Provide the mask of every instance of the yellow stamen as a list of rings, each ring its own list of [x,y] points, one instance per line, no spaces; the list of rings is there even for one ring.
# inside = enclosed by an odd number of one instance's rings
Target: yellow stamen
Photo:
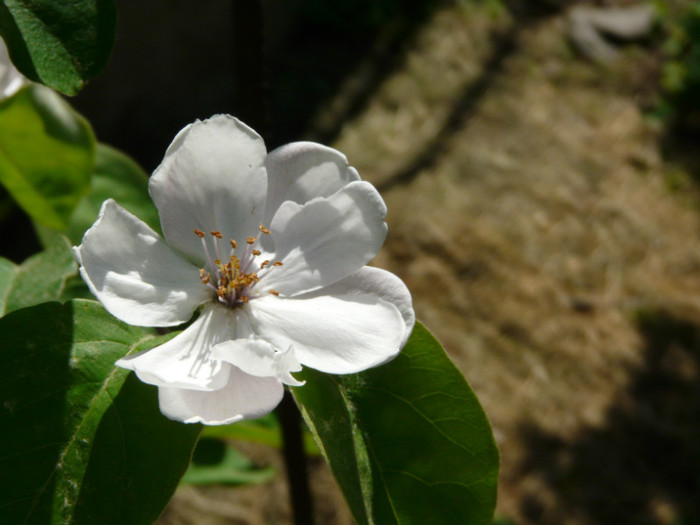
[[[265,268],[270,262],[270,260],[266,260],[261,263],[261,269]]]
[[[273,289],[271,289],[270,288],[269,293],[276,296],[279,296],[279,292]]]
[[[283,266],[283,262],[279,261],[275,261],[273,264],[273,266],[277,266],[278,267]]]
[[[212,230],[210,233],[211,233],[211,235],[219,239],[223,238],[221,232]]]
[[[258,256],[261,255],[261,251],[256,249],[252,251],[252,253],[254,256]]]
[[[271,233],[270,230],[261,224],[259,227],[259,230],[264,234],[269,234]]]
[[[202,231],[196,228],[194,228],[194,232],[198,237],[203,238],[205,235],[206,234]]]
[[[232,249],[236,249],[238,245],[236,241],[232,239],[230,240],[230,244],[232,248]]]
[[[247,237],[246,241],[248,245],[249,244],[252,244],[256,242],[257,240],[257,238],[255,237]]]

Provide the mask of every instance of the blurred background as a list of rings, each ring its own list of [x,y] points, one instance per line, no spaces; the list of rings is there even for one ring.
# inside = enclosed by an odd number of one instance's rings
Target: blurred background
[[[413,294],[418,317],[435,333],[474,388],[492,422],[502,459],[497,521],[502,524],[700,524],[700,4],[692,1],[438,0],[266,0],[259,14],[250,0],[119,0],[118,38],[108,66],[72,103],[91,121],[100,140],[124,150],[151,173],[175,134],[187,123],[219,112],[237,115],[264,134],[270,147],[301,139],[320,141],[344,152],[363,177],[378,186],[389,207],[387,243],[374,263],[403,277]],[[254,484],[183,484],[159,521],[160,525],[283,524],[291,521],[280,451],[276,447],[236,442],[256,469],[276,468],[280,475],[259,477]],[[322,458],[311,457],[312,487],[319,524],[348,525],[353,521]],[[37,248],[28,222],[2,195],[3,255],[19,262]]]

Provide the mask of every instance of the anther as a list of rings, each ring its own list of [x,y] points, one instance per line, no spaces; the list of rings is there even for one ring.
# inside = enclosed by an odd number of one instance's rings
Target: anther
[[[219,287],[217,290],[217,295],[221,298],[223,299],[226,293],[226,288],[223,286],[219,286]]]
[[[245,296],[240,296],[240,300],[244,303],[248,303],[249,301],[249,297]]]
[[[259,230],[264,234],[269,234],[271,233],[270,230],[261,224],[259,227]]]
[[[247,237],[246,241],[248,245],[249,244],[252,244],[256,242],[257,240],[257,238],[255,237]]]
[[[254,256],[258,256],[261,255],[261,251],[256,249],[255,248],[252,252],[252,253]]]
[[[221,232],[213,230],[209,233],[211,233],[211,235],[219,239],[223,238]]]
[[[276,296],[279,296],[279,292],[273,289],[271,289],[270,288],[269,293]]]
[[[273,264],[273,266],[277,266],[278,267],[283,266],[283,262],[279,261],[275,261]]]
[[[232,249],[236,249],[238,245],[236,241],[232,239],[230,240],[230,244],[232,248]]]
[[[203,238],[205,237],[205,233],[202,231],[196,228],[194,228],[194,232],[198,237]]]
[[[262,262],[260,268],[261,266],[261,269],[265,268],[270,262],[270,260],[266,260]]]

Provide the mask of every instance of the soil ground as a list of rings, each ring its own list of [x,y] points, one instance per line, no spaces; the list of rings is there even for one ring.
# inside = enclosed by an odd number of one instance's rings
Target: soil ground
[[[389,238],[374,264],[401,275],[413,293],[417,315],[438,337],[474,388],[492,422],[502,459],[497,516],[517,524],[648,524],[697,523],[700,519],[700,221],[697,188],[681,166],[662,156],[660,130],[642,111],[654,87],[657,60],[652,49],[639,45],[624,46],[620,62],[606,66],[585,61],[571,49],[563,11],[520,20],[508,12],[467,6],[442,8],[419,30],[400,63],[353,118],[346,121],[332,145],[345,153],[364,179],[377,184],[388,204]],[[182,486],[161,519],[160,525],[237,523],[253,525],[290,522],[283,476],[267,485],[238,488]],[[353,522],[328,470],[320,460],[313,460],[313,485],[319,524],[349,524]],[[362,66],[343,92],[322,108],[316,122],[320,126],[348,102],[342,98],[362,79]],[[277,451],[241,444],[257,460],[282,466]]]

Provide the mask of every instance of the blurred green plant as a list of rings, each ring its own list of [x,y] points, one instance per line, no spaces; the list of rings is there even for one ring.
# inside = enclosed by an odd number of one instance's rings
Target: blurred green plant
[[[190,465],[181,481],[182,484],[227,484],[231,485],[264,483],[273,479],[276,475],[276,469],[271,466],[257,467],[243,454],[223,440],[203,437],[199,441],[195,447]]]
[[[657,112],[662,119],[683,127],[696,128],[700,127],[700,1],[664,2],[655,2],[662,26],[667,34],[662,50],[666,58],[662,71],[661,81],[662,95]]]
[[[40,224],[59,230],[67,228],[71,216],[79,201],[88,193],[95,160],[95,139],[89,123],[69,106],[61,97],[51,90],[35,83],[23,89],[13,96],[0,102],[0,182],[27,214]]]

